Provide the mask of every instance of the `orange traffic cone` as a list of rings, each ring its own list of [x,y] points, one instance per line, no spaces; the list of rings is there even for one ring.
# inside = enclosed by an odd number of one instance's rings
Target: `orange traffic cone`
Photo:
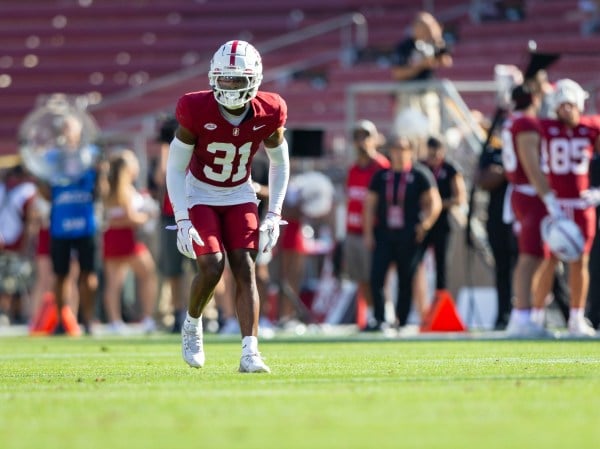
[[[437,290],[435,299],[431,307],[420,328],[421,332],[463,332],[467,330],[458,313],[451,294],[448,290]]]
[[[30,327],[30,335],[45,335],[52,334],[58,321],[57,309],[54,298],[54,294],[51,292],[46,292],[42,298],[42,302],[34,318]]]
[[[356,323],[359,329],[365,329],[367,325],[367,302],[362,294],[362,290],[359,286],[356,293]]]
[[[43,295],[42,302],[35,317],[34,318],[30,327],[30,335],[52,335],[54,332],[58,323],[58,311],[53,292],[48,292]],[[71,336],[77,336],[81,335],[81,330],[76,318],[71,309],[65,305],[61,311],[61,321],[67,334]]]
[[[69,306],[65,305],[61,311],[61,321],[65,330],[68,335],[73,336],[81,336],[81,330],[76,317],[73,312]]]

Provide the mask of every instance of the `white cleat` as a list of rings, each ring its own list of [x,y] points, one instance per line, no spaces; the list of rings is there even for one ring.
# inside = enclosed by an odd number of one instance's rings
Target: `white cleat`
[[[514,338],[536,339],[537,338],[554,338],[557,336],[555,334],[547,329],[543,326],[532,322],[518,324],[511,320],[506,328],[506,332],[507,336]]]
[[[256,353],[249,353],[242,356],[240,360],[239,372],[244,373],[271,373],[270,369],[264,362],[260,354]]]
[[[205,362],[205,355],[203,349],[203,335],[201,320],[196,327],[185,320],[181,331],[182,341],[182,354],[183,358],[188,365],[195,368],[202,368]]]
[[[588,321],[584,318],[577,318],[568,321],[568,329],[570,336],[577,337],[594,337],[597,335],[595,330]]]

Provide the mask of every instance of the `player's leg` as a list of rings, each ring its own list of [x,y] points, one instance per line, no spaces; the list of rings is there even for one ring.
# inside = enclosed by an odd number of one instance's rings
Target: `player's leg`
[[[124,260],[120,258],[113,258],[104,260],[104,285],[103,304],[110,330],[115,333],[124,333],[125,326],[122,320],[121,305],[121,295],[128,271],[128,267]]]
[[[574,219],[580,228],[585,239],[584,250],[580,259],[569,264],[569,271],[568,280],[571,293],[570,307],[568,324],[569,334],[576,336],[595,336],[596,333],[594,329],[587,321],[584,316],[586,304],[590,281],[589,264],[589,257],[596,231],[595,225],[596,221],[595,210],[593,207],[585,210],[574,210]]]
[[[260,302],[256,280],[255,263],[259,241],[259,224],[257,207],[255,203],[246,203],[227,208],[223,222],[224,243],[228,253],[228,258],[235,285],[235,304],[242,337],[242,354],[239,368],[239,372],[262,373],[269,373],[270,369],[264,362],[258,350],[258,327]]]
[[[155,332],[156,328],[154,317],[158,292],[158,284],[156,274],[156,265],[151,253],[145,245],[136,245],[136,252],[130,259],[131,267],[135,275],[137,289],[141,307],[142,323],[145,333]]]
[[[540,231],[540,221],[546,214],[545,206],[537,197],[533,197],[517,192],[513,192],[511,203],[517,220],[518,234],[518,257],[513,276],[513,282],[515,301],[507,329],[508,334],[518,337],[543,336],[544,330],[542,326],[531,321],[533,279],[544,257],[544,251]]]
[[[194,248],[197,258],[198,273],[193,278],[190,289],[187,315],[182,327],[182,355],[187,364],[195,368],[201,368],[205,362],[203,343],[202,312],[213,296],[215,288],[222,275],[225,265],[224,247],[222,241],[220,218],[215,208],[202,205],[196,205],[190,211],[190,219],[204,241],[204,246],[199,246],[194,243]]]
[[[78,283],[78,287],[82,320],[86,333],[91,333],[91,326],[94,316],[96,297],[98,291],[99,283],[97,274],[96,251],[97,250],[96,241],[94,236],[89,236],[78,240],[76,248],[78,253],[78,257],[80,272]]]
[[[66,297],[65,286],[68,277],[70,262],[71,240],[65,239],[55,239],[51,239],[50,250],[50,255],[52,262],[52,268],[55,276],[54,293],[55,300],[58,311],[61,311],[66,304]],[[54,334],[63,334],[66,332],[61,319],[61,313],[57,314],[58,319]]]

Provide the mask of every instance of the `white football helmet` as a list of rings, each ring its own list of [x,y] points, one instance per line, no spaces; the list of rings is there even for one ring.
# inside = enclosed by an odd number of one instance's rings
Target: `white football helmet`
[[[553,218],[549,216],[545,216],[541,223],[541,233],[543,241],[547,244],[552,253],[559,259],[565,262],[570,262],[578,260],[584,251],[585,239],[578,225],[572,220],[566,217]]]
[[[570,79],[562,79],[557,81],[553,95],[554,105],[555,109],[559,107],[563,103],[568,103],[573,104],[578,108],[580,112],[584,112],[584,102],[590,95],[576,82]]]
[[[239,109],[255,97],[263,77],[261,57],[259,53],[252,45],[245,41],[239,40],[234,40],[226,43],[219,48],[212,58],[208,75],[210,85],[213,90],[215,98],[221,105],[231,109]],[[221,77],[245,78],[244,87],[235,89],[221,87],[219,81]]]

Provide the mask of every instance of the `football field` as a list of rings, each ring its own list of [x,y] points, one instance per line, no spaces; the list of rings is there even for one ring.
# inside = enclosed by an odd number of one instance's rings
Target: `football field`
[[[161,335],[123,338],[45,338],[9,337],[0,339],[0,449],[44,449],[259,448],[263,449],[326,448],[528,449],[541,448],[579,449],[597,448],[600,443],[600,341],[538,341],[419,339],[410,340],[367,338],[278,338],[261,342],[261,351],[273,373],[257,375],[237,373],[240,351],[239,340],[210,335],[205,338],[206,366],[199,370],[189,368],[181,361],[179,336]]]

